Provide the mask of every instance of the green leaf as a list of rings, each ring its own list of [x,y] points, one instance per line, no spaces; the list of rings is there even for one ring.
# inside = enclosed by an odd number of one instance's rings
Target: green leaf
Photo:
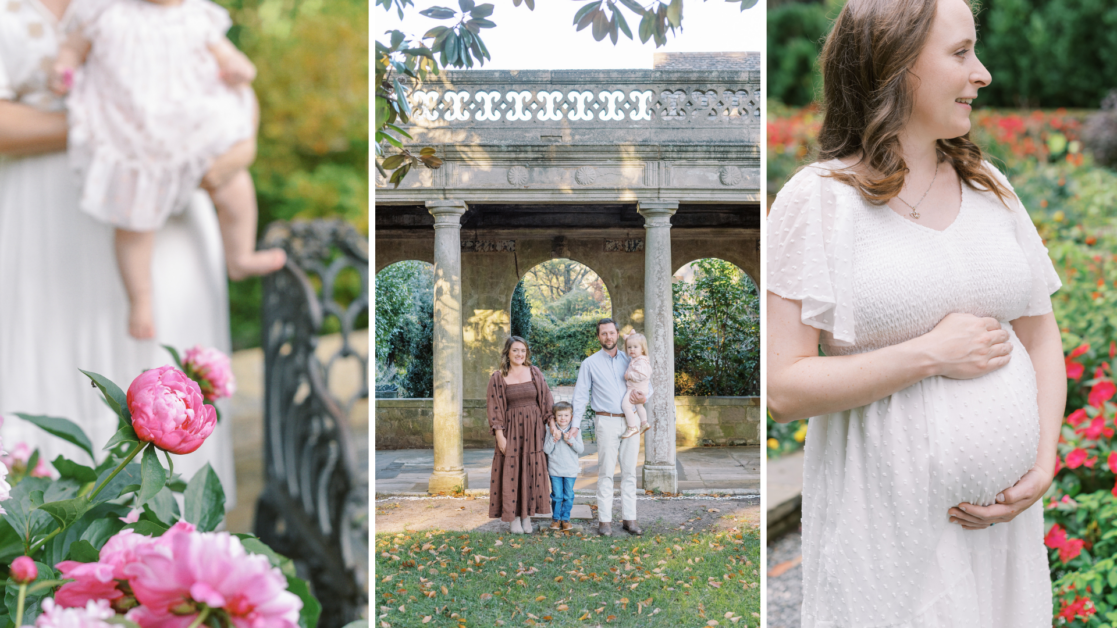
[[[681,26],[683,6],[683,0],[672,0],[670,4],[667,8],[667,21],[672,27],[677,28]]]
[[[619,0],[622,4],[638,15],[645,15],[645,9],[639,3],[634,0]],[[737,1],[735,0],[726,0],[729,1]]]
[[[389,104],[387,99],[381,96],[376,96],[375,104],[376,122],[376,129],[381,129],[388,121]]]
[[[97,477],[96,471],[92,468],[70,461],[60,455],[51,463],[60,474],[62,478],[72,478],[83,484],[87,484],[96,481]]]
[[[481,18],[473,19],[468,21],[480,28],[492,28],[496,26],[496,24],[489,20]]]
[[[130,485],[139,485],[141,482],[141,470],[140,465],[133,462],[129,464],[107,484],[93,500],[96,504],[118,498],[122,493],[122,489]],[[98,477],[97,485],[105,481],[115,468],[115,465],[103,471]]]
[[[24,554],[24,545],[18,534],[9,522],[5,518],[0,518],[0,563],[9,563],[15,558]]]
[[[398,154],[389,157],[383,160],[382,165],[386,170],[393,170],[397,168],[407,161],[406,155]]]
[[[78,425],[67,419],[61,418],[15,413],[21,418],[39,427],[47,432],[81,448],[88,453],[91,459],[95,460],[92,448],[92,444],[88,437]]]
[[[422,39],[435,38],[439,37],[443,33],[448,29],[448,27],[439,25],[429,30],[423,35]]]
[[[367,620],[357,620],[344,626],[343,628],[369,628],[369,624]]]
[[[288,591],[296,595],[301,599],[303,606],[300,612],[300,618],[299,625],[303,628],[316,628],[321,611],[321,606],[317,599],[310,593],[309,588],[306,582],[300,578],[287,576],[288,586]]]
[[[652,36],[654,32],[654,26],[655,14],[651,12],[646,12],[641,20],[638,31],[642,43],[646,43]]]
[[[633,35],[621,11],[614,11],[614,15],[618,27],[630,40],[633,39]]]
[[[43,505],[44,501],[44,492],[37,490],[36,491],[32,491],[29,495],[32,505],[37,508]]]
[[[472,11],[475,6],[474,0],[459,0],[459,6],[462,12],[468,12]]]
[[[115,383],[101,375],[83,370],[81,372],[91,379],[94,384],[99,388],[109,406],[117,413],[122,425],[130,425],[131,421],[131,416],[127,406],[126,395]]]
[[[280,567],[283,561],[283,557],[277,553],[255,536],[247,534],[237,534],[236,536],[240,539],[247,552],[254,554],[258,554],[266,556],[274,567]]]
[[[104,620],[105,623],[122,626],[125,628],[141,628],[139,625],[123,616],[117,615]]]
[[[470,11],[471,17],[475,19],[488,17],[494,12],[494,5],[486,3],[486,4],[479,5]]]
[[[98,549],[104,546],[107,540],[123,529],[126,525],[114,511],[101,517],[90,523],[88,527],[81,533],[80,540],[89,543],[93,548]],[[106,505],[101,505],[97,508],[102,508]]]
[[[146,514],[155,518],[157,522],[168,527],[172,526],[180,517],[178,505],[171,490],[165,486],[157,495],[142,506]]]
[[[432,7],[422,11],[420,11],[420,15],[440,20],[453,18],[458,14],[454,10],[443,7]]]
[[[50,488],[51,482],[48,478],[25,477],[11,490],[9,499],[2,504],[7,513],[4,517],[24,543],[28,543],[35,537],[44,532],[53,526],[54,519],[45,512],[35,508],[31,501],[30,494],[34,491],[45,491]]]
[[[157,449],[153,446],[147,446],[144,450],[142,456],[142,479],[140,491],[137,500],[137,504],[143,504],[160,492],[166,486],[167,474],[158,459]]]
[[[82,517],[91,507],[91,504],[85,497],[50,502],[44,504],[38,507],[38,509],[50,515],[63,527],[68,527]]]
[[[161,345],[164,349],[170,353],[173,359],[176,366],[181,370],[185,371],[182,361],[178,352],[175,348],[169,345]]]
[[[100,558],[98,550],[86,540],[79,540],[71,545],[69,551],[69,559],[83,563],[90,563],[97,562]]]
[[[586,17],[600,7],[601,3],[600,1],[597,2],[590,2],[577,11],[575,15],[572,23],[578,25],[578,30],[583,29],[593,17]]]
[[[183,519],[193,524],[202,532],[212,531],[223,520],[225,513],[225,495],[220,480],[208,463],[195,474],[188,484],[184,496],[184,506]]]
[[[127,525],[122,529],[130,529],[141,535],[152,537],[161,537],[169,528],[148,520],[141,520]]]
[[[403,114],[409,117],[413,114],[409,103],[407,99],[407,95],[403,86],[398,79],[393,79],[394,87],[397,98],[397,106]]]

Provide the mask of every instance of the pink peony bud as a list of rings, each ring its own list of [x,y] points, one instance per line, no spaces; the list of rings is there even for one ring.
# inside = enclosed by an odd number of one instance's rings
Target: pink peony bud
[[[32,582],[38,578],[37,567],[32,559],[27,556],[20,556],[11,563],[10,573],[12,580],[19,584],[26,584]]]
[[[132,415],[133,427],[142,441],[152,442],[159,448],[174,454],[187,454],[196,451],[212,432],[216,423],[216,412],[213,407],[205,404],[200,387],[184,373],[172,366],[163,366],[143,373],[132,382],[127,393],[127,405]]]
[[[235,378],[232,371],[230,359],[227,355],[216,349],[197,346],[186,351],[183,361],[183,366],[189,376],[197,381],[206,400],[211,402],[221,398],[230,397],[235,391]]]

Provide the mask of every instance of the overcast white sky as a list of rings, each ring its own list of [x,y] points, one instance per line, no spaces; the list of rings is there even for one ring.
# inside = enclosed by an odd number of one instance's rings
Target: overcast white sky
[[[637,31],[640,20],[625,8],[621,9],[636,39],[628,40],[622,33],[616,46],[607,38],[601,42],[593,40],[590,26],[579,32],[572,23],[574,14],[586,3],[579,0],[536,0],[535,11],[528,10],[525,5],[514,7],[511,0],[490,0],[496,7],[489,19],[497,24],[495,28],[483,30],[481,34],[492,57],[481,69],[519,70],[600,69],[652,69],[654,52],[762,52],[765,44],[764,1],[741,13],[739,4],[716,0],[686,0],[682,30],[668,36],[667,46],[656,49],[652,40],[645,44],[640,43]],[[436,5],[458,10],[457,0],[415,0],[416,7],[408,10],[402,26],[395,11],[386,12],[379,6],[372,6],[373,38],[384,40],[382,33],[389,30],[400,30],[410,35],[420,36],[434,26],[455,24],[457,20],[435,20],[419,15],[419,11]]]

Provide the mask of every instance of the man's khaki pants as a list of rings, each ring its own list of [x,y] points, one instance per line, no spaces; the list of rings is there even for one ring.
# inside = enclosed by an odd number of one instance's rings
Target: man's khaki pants
[[[639,447],[640,435],[621,440],[619,436],[627,429],[624,417],[595,416],[595,425],[598,447],[598,477],[597,492],[598,518],[600,522],[611,522],[614,485],[614,472],[619,458],[621,473],[621,500],[623,520],[637,520],[636,499],[636,470]]]

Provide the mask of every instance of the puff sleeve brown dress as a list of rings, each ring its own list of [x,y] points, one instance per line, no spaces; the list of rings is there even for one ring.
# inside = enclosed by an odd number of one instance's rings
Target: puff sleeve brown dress
[[[531,366],[532,382],[507,385],[500,370],[493,373],[488,386],[487,399],[488,416],[491,430],[503,429],[507,442],[505,455],[496,447],[491,472],[489,516],[510,523],[514,518],[551,513],[550,486],[546,456],[543,450],[546,422],[552,417],[553,399],[542,373],[537,367]]]

